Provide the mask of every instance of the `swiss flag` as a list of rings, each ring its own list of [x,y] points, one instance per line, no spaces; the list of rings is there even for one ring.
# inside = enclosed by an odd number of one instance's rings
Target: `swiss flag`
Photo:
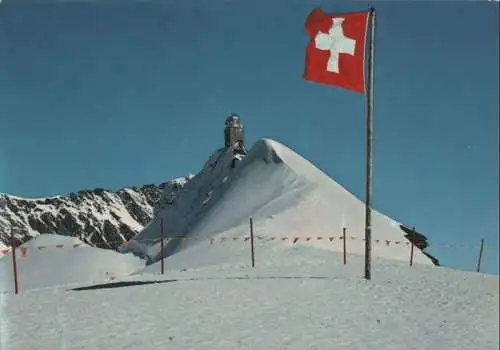
[[[306,54],[304,79],[324,84],[337,86],[360,93],[365,93],[364,65],[365,59],[365,48],[368,24],[369,12],[356,12],[333,14],[325,13],[321,8],[316,8],[308,16],[304,27],[311,40],[307,45]]]

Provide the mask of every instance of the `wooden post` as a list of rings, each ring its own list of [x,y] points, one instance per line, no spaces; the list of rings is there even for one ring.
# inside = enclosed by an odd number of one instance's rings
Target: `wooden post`
[[[254,248],[254,239],[253,224],[253,220],[254,219],[250,218],[250,232],[251,250],[251,258],[252,268],[256,267],[255,266]]]
[[[18,292],[18,277],[17,270],[16,251],[16,243],[14,235],[14,232],[11,228],[11,241],[12,255],[13,273],[14,285],[15,293],[17,296]]]
[[[345,266],[347,263],[346,243],[346,229],[344,226],[343,231],[343,262]]]
[[[373,86],[374,76],[373,72],[374,60],[375,19],[375,9],[371,7],[369,10],[369,35],[370,33],[368,56],[368,82],[366,92],[366,100],[367,116],[366,120],[367,124],[367,135],[366,145],[367,149],[366,166],[366,191],[365,214],[365,279],[370,280],[371,278],[371,237],[372,229],[371,225],[372,195],[372,155],[373,133]]]
[[[411,233],[412,231],[410,240],[411,244],[410,261],[410,266],[413,266],[414,252],[414,245],[415,231],[415,227],[413,227]]]
[[[162,217],[160,222],[161,240],[161,250],[160,254],[161,262],[161,273],[163,276],[164,272],[164,232],[163,221],[163,217]]]
[[[480,246],[480,250],[478,259],[477,268],[477,272],[480,272],[480,270],[482,259],[483,252],[484,246],[484,238],[482,238],[481,241]]]

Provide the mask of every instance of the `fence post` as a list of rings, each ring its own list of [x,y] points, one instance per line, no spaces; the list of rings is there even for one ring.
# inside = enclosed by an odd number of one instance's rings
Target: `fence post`
[[[343,262],[345,266],[347,263],[346,243],[346,229],[347,228],[343,227]]]
[[[253,224],[253,220],[254,219],[250,218],[250,231],[251,249],[251,258],[252,268],[256,267],[255,266],[254,248],[254,239]]]
[[[162,217],[160,222],[161,240],[161,250],[160,254],[161,262],[161,273],[163,276],[164,272],[164,234],[163,221],[163,217]]]
[[[14,229],[13,231],[11,227],[11,241],[12,255],[13,273],[14,285],[15,293],[17,296],[18,292],[18,277],[17,270],[16,251],[16,243],[14,235]]]
[[[410,242],[411,243],[410,258],[410,266],[413,266],[414,252],[414,243],[415,231],[415,227],[412,227]]]
[[[484,246],[484,238],[481,239],[480,250],[477,265],[477,272],[480,272],[480,270],[482,259],[483,252]]]

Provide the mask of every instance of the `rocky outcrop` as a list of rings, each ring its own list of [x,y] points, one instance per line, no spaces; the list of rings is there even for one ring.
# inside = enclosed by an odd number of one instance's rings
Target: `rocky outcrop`
[[[408,240],[414,244],[414,246],[421,250],[423,254],[427,256],[436,266],[440,266],[439,260],[433,256],[429,253],[424,250],[428,247],[428,239],[424,234],[417,232],[414,228],[410,228],[401,224],[400,227],[405,234],[405,236]]]
[[[139,187],[124,188],[117,191],[113,191],[100,188],[73,192],[65,196],[33,199],[0,194],[0,241],[10,247],[11,243],[11,232],[13,232],[17,245],[21,244],[38,234],[53,233],[77,237],[87,243],[98,247],[116,249],[123,241],[131,238],[150,222],[153,216],[154,208],[163,197],[169,200],[161,205],[168,205],[174,202],[178,193],[190,177],[186,177],[177,179],[156,185],[152,184]]]

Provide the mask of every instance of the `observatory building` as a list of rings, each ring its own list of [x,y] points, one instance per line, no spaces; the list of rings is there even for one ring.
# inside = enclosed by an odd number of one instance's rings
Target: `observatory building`
[[[244,128],[239,116],[233,113],[228,117],[226,119],[224,133],[225,148],[233,148],[234,153],[245,153],[244,140]]]

